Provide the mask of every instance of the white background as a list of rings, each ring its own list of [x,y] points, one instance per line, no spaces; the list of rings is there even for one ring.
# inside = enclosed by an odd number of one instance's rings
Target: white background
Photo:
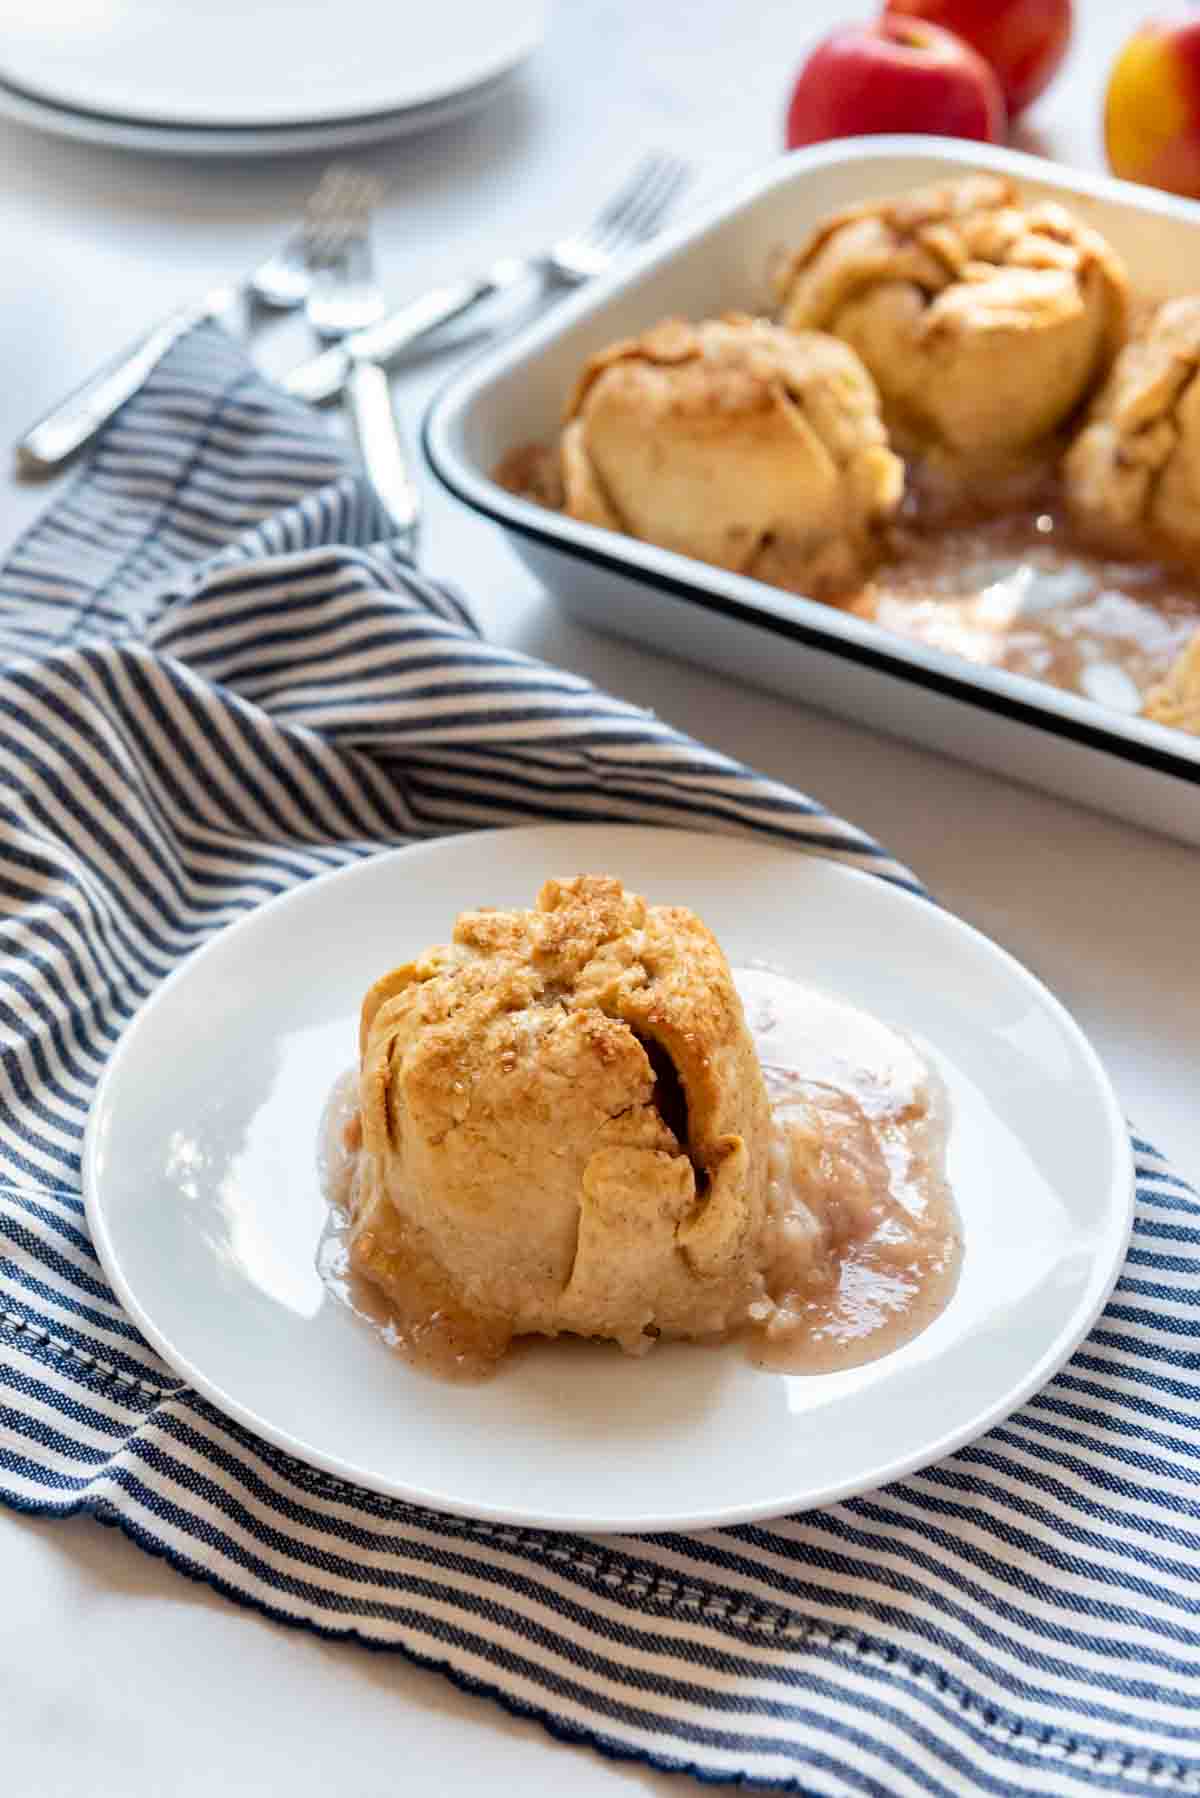
[[[88,1521],[46,1524],[0,1514],[0,1734],[6,1790],[30,1797],[287,1792],[298,1798],[419,1791],[594,1795],[678,1793],[682,1781],[561,1744],[392,1656],[325,1644],[237,1609]],[[1027,790],[568,625],[487,524],[468,517],[427,480],[426,564],[465,586],[493,638],[570,667],[759,768],[804,788],[882,838],[947,903],[1030,965],[1074,1013],[1104,1058],[1130,1117],[1193,1179],[1200,1179],[1198,853]],[[511,92],[475,120],[356,155],[389,183],[377,233],[381,267],[395,299],[520,247],[534,247],[586,215],[643,146],[665,143],[695,160],[698,199],[780,151],[788,81],[809,42],[840,19],[838,0],[694,0],[685,8],[643,0],[557,0],[547,44]],[[232,165],[156,159],[59,142],[0,123],[0,303],[4,346],[0,439],[5,442],[156,314],[257,260],[294,215],[321,168],[316,157]],[[1099,115],[1105,74],[1117,46],[1145,13],[1144,0],[1082,0],[1072,59],[1017,141],[1077,165],[1100,165]],[[395,383],[410,432],[455,356],[418,360]],[[0,542],[6,545],[50,495],[0,476]],[[298,347],[289,323],[264,342],[264,362],[279,367]]]

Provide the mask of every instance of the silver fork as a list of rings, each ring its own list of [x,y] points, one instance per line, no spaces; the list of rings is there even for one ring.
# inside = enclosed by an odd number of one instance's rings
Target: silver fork
[[[179,308],[116,355],[27,430],[13,445],[18,466],[24,474],[44,475],[54,471],[87,442],[139,390],[170,349],[192,327],[206,320],[227,317],[243,299],[252,317],[256,311],[290,311],[303,304],[310,284],[303,223],[274,252],[238,282],[220,285]]]
[[[313,197],[306,216],[305,254],[310,279],[305,304],[307,320],[319,337],[351,344],[385,314],[385,300],[374,273],[370,236],[371,212],[382,191],[380,182],[353,169],[339,169]],[[351,346],[343,381],[344,395],[366,474],[404,552],[415,559],[420,501],[408,469],[386,374],[378,362]]]
[[[691,175],[689,167],[676,156],[658,150],[644,157],[631,175],[589,223],[530,256],[502,258],[478,275],[429,290],[379,322],[353,334],[343,342],[296,367],[281,382],[290,393],[314,403],[329,400],[340,394],[355,355],[385,366],[421,336],[472,311],[478,304],[536,278],[546,290],[576,286],[603,272],[622,251],[633,249],[653,236]]]

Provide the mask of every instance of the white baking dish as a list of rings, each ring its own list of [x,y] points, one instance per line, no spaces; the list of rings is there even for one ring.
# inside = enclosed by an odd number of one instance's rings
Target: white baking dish
[[[1024,154],[935,138],[890,136],[835,143],[786,156],[607,278],[561,303],[538,323],[477,361],[438,397],[426,420],[425,448],[436,474],[459,498],[509,531],[518,552],[564,608],[582,623],[632,639],[1200,845],[1200,740],[1005,671],[977,666],[836,610],[636,540],[575,522],[510,494],[489,477],[502,454],[517,444],[552,440],[576,372],[589,353],[670,313],[698,317],[728,309],[767,310],[766,273],[773,251],[795,243],[829,210],[943,177],[985,168],[1009,174],[1028,192],[1060,198],[1089,218],[1127,258],[1138,292],[1154,298],[1200,288],[1200,207],[1155,191],[1063,168]]]

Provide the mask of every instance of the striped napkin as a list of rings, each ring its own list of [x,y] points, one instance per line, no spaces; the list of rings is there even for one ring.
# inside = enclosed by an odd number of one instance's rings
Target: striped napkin
[[[264,383],[220,331],[204,327],[183,341],[61,500],[14,549],[0,578],[3,816],[0,825],[0,1497],[41,1516],[91,1512],[192,1577],[285,1623],[402,1652],[565,1738],[657,1766],[818,1794],[1200,1793],[1200,1202],[1141,1142],[1137,1218],[1129,1264],[1105,1315],[1066,1369],[1008,1421],[950,1459],[874,1494],[793,1519],[689,1535],[575,1539],[450,1517],[369,1494],[298,1463],[231,1423],[171,1374],[121,1313],[92,1251],[79,1198],[80,1143],[91,1090],[124,1022],[180,957],[272,893],[384,846],[463,827],[545,819],[621,819],[759,833],[908,879],[853,827],[572,676],[481,642],[463,602],[376,542],[382,522],[339,447],[309,414]]]

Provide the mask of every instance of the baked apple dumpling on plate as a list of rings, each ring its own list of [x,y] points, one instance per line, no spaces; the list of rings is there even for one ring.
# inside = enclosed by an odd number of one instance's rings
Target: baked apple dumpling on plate
[[[571,1333],[612,1338],[630,1353],[644,1353],[658,1336],[689,1337],[725,1332],[742,1322],[764,1288],[760,1271],[768,1183],[768,1101],[763,1076],[727,962],[712,933],[686,907],[650,905],[610,877],[547,880],[532,910],[485,910],[459,915],[451,939],[377,981],[362,1003],[360,1076],[362,1151],[355,1194],[352,1263],[409,1317],[452,1334],[454,1354],[485,1364],[498,1358],[514,1335]]]
[[[850,209],[828,219],[773,274],[782,324],[793,331],[830,331],[854,347],[879,387],[887,429],[904,455],[921,458],[952,487],[992,478],[997,470],[1035,473],[1060,432],[1106,374],[1124,333],[1128,288],[1122,262],[1103,238],[1056,202],[1022,202],[1008,179],[981,174]]]
[[[856,587],[879,558],[881,529],[897,510],[903,493],[903,467],[889,447],[874,383],[854,351],[837,339],[815,332],[789,332],[745,314],[693,323],[673,318],[598,353],[585,365],[569,403],[559,449],[565,510],[572,516],[801,593],[829,595]]]

